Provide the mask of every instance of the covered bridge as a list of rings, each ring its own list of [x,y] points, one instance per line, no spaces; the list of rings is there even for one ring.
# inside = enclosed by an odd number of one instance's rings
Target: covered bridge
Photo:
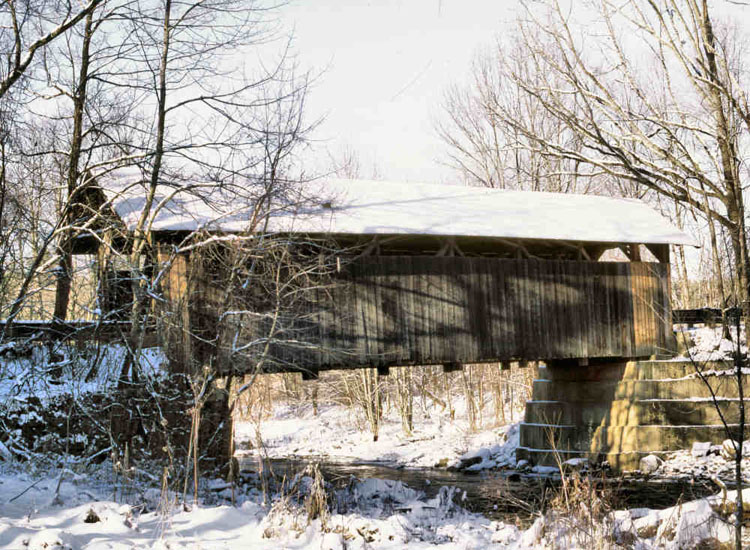
[[[598,196],[516,191],[445,185],[328,179],[285,190],[283,207],[263,209],[263,224],[250,225],[258,213],[258,198],[211,185],[175,187],[164,185],[157,190],[149,229],[164,261],[176,243],[198,230],[211,235],[243,234],[249,231],[288,235],[296,240],[325,239],[332,243],[336,264],[332,284],[309,289],[312,294],[295,338],[307,345],[291,347],[272,341],[262,368],[267,372],[298,371],[309,377],[324,369],[418,365],[445,365],[512,360],[579,361],[642,358],[671,353],[673,345],[670,299],[669,244],[694,245],[694,241],[641,201]],[[181,335],[169,341],[182,347],[182,357],[204,363],[217,351],[211,337],[192,338],[216,327],[221,313],[217,300],[222,284],[221,276],[195,276],[188,251],[170,257],[161,284],[164,297],[179,314]],[[128,234],[142,215],[147,187],[138,172],[124,169],[108,179],[99,178],[104,198]],[[91,252],[100,241],[81,236],[76,251]],[[229,361],[233,372],[245,372],[254,365]],[[619,249],[621,261],[603,261],[607,251]]]

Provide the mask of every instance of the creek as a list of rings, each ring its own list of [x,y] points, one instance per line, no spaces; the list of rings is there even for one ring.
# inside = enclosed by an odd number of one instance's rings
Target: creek
[[[270,459],[271,468],[276,478],[291,478],[312,462],[317,462],[325,479],[335,486],[347,484],[352,476],[360,479],[375,478],[399,481],[412,488],[424,492],[427,499],[436,496],[441,486],[454,486],[462,493],[457,502],[466,509],[482,514],[489,518],[528,526],[559,492],[562,484],[560,475],[546,475],[509,470],[468,473],[437,468],[407,468],[389,463],[328,461],[317,458]],[[607,478],[592,473],[590,485],[594,491],[605,494],[608,502],[613,509],[651,508],[661,509],[716,493],[718,488],[708,480],[696,481],[686,477],[667,479],[649,479],[633,477]],[[240,471],[248,474],[258,473],[258,463],[256,458],[240,458]]]

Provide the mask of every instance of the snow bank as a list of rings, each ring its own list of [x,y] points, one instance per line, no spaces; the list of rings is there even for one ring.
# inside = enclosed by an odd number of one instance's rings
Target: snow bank
[[[67,474],[55,495],[59,472],[50,471],[36,477],[10,469],[7,463],[0,472],[0,549],[58,550],[233,549],[290,549],[455,550],[493,548],[519,550],[592,547],[653,549],[722,548],[733,536],[731,519],[735,494],[718,495],[661,510],[635,509],[593,515],[582,505],[569,510],[551,510],[524,531],[506,523],[490,520],[461,508],[459,493],[444,486],[434,498],[424,498],[424,494],[396,481],[377,479],[352,480],[345,488],[329,490],[330,514],[310,520],[303,502],[291,493],[273,493],[270,506],[262,506],[260,492],[238,485],[236,508],[220,498],[212,505],[204,498],[199,506],[163,506],[157,480],[150,485],[136,484],[130,493],[118,492],[114,501],[111,484],[105,483],[104,467],[90,475]],[[203,492],[215,498],[226,484],[206,479]],[[750,503],[750,488],[743,497]],[[300,483],[303,493],[310,484]]]
[[[456,419],[451,421],[446,413],[433,411],[427,416],[414,414],[414,436],[404,437],[400,420],[394,410],[385,415],[380,430],[378,441],[374,441],[367,430],[359,429],[353,419],[351,409],[340,406],[321,406],[316,417],[311,410],[282,406],[275,407],[273,415],[259,424],[251,422],[237,422],[235,429],[235,436],[241,456],[255,456],[256,430],[260,429],[265,451],[272,458],[318,457],[338,461],[380,462],[411,467],[458,466],[461,458],[476,453],[484,453],[488,459],[475,469],[515,465],[515,450],[518,445],[518,425],[495,427],[472,433],[460,412],[460,403],[456,403]]]
[[[191,508],[172,507],[165,513],[146,504],[142,496],[159,490],[141,488],[134,504],[124,504],[110,500],[96,491],[97,487],[89,478],[73,477],[62,483],[59,497],[55,499],[56,475],[35,479],[5,470],[0,477],[0,548],[76,550],[191,549],[215,550],[224,549],[361,549],[408,550],[481,548],[514,542],[520,533],[517,528],[465,511],[455,501],[455,491],[444,487],[432,500],[398,482],[373,479],[356,481],[336,499],[347,503],[347,508],[341,512],[335,511],[325,518],[309,520],[304,509],[281,494],[274,495],[272,507],[261,506],[259,493],[252,491],[240,496],[241,505],[234,507],[224,504],[209,506],[205,504]]]
[[[689,359],[699,363],[714,361],[730,360],[737,349],[737,332],[735,328],[730,327],[732,341],[722,338],[722,327],[701,327],[699,328],[688,328],[677,332],[676,336],[679,344],[687,342],[688,350],[674,358],[675,361],[682,361]],[[740,328],[740,349],[742,353],[747,354],[747,348],[744,327]]]
[[[20,342],[11,342],[10,352],[0,355],[0,403],[16,400],[24,400],[30,397],[38,398],[42,400],[65,395],[101,392],[115,387],[125,356],[125,347],[120,344],[81,347],[58,344],[51,346],[33,345],[19,353]],[[153,376],[159,374],[166,358],[160,348],[149,348],[141,350],[140,367],[143,374]]]
[[[454,463],[453,468],[469,472],[477,472],[483,470],[501,468],[515,468],[517,464],[516,457],[516,451],[520,444],[520,423],[515,423],[477,437],[474,444],[483,445],[464,454]]]

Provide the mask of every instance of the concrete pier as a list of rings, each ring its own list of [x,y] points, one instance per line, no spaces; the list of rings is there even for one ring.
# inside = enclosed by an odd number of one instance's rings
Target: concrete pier
[[[525,421],[521,424],[519,458],[524,458],[535,464],[552,466],[571,458],[586,457],[592,462],[608,461],[613,469],[623,471],[637,469],[640,458],[649,454],[659,454],[691,447],[694,441],[708,441],[719,443],[728,437],[721,420],[721,414],[732,429],[737,426],[739,406],[737,385],[731,362],[695,363],[671,360],[655,361],[606,362],[583,367],[562,363],[552,363],[539,368],[539,379],[534,381],[532,400],[527,403]],[[704,373],[708,385],[697,375],[697,369]],[[742,384],[750,384],[750,376],[744,375]],[[750,409],[750,398],[744,401]]]

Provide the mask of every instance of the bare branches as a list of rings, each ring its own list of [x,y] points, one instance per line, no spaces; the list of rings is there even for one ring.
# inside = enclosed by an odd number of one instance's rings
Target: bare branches
[[[91,0],[76,12],[70,12],[70,4],[55,27],[39,36],[28,45],[24,45],[25,39],[22,19],[28,22],[28,14],[21,16],[17,11],[16,0],[4,0],[0,6],[0,17],[3,13],[10,18],[13,44],[11,49],[2,53],[7,62],[7,71],[0,80],[0,99],[4,96],[8,91],[28,70],[38,52],[57,38],[76,25],[106,0]]]
[[[749,128],[748,101],[731,35],[717,35],[708,2],[595,0],[595,10],[569,9],[556,0],[529,5],[512,41],[499,43],[496,55],[482,57],[473,68],[474,80],[469,90],[451,89],[444,101],[448,120],[437,128],[450,149],[451,161],[472,182],[485,185],[536,188],[539,181],[552,190],[589,190],[640,197],[661,196],[684,205],[722,227],[730,235],[743,297],[750,282],[745,227],[743,188],[743,162],[750,144],[739,126]]]

